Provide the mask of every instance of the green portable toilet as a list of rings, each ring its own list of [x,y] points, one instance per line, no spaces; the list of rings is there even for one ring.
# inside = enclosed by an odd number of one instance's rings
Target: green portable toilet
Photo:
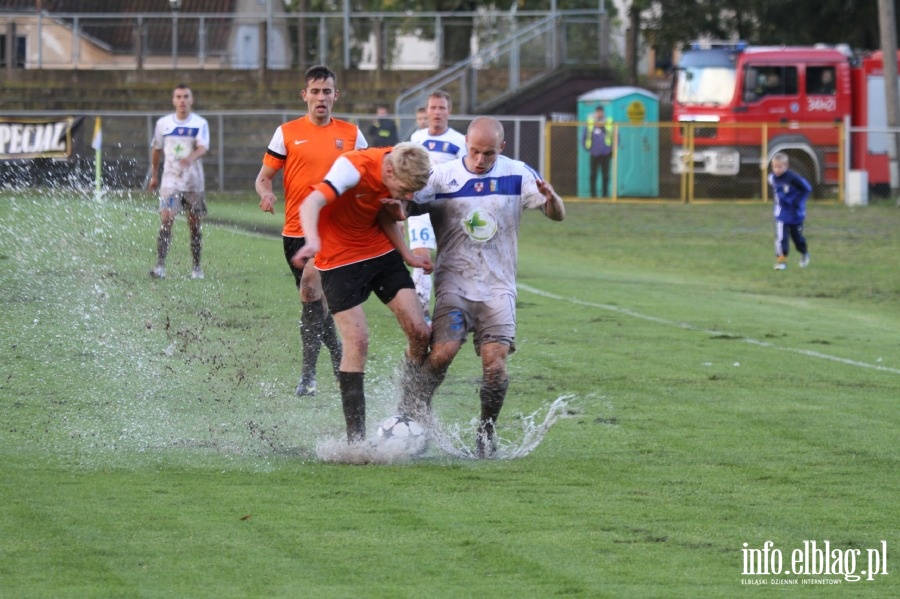
[[[578,97],[578,121],[585,124],[598,105],[604,106],[606,116],[611,117],[618,126],[618,137],[610,170],[610,177],[615,183],[615,196],[620,197],[657,197],[659,193],[659,129],[657,125],[659,118],[659,100],[656,94],[637,87],[622,86],[595,89]],[[581,125],[579,133],[580,150],[578,154],[578,197],[586,198],[591,197],[590,174],[590,156],[583,143],[586,127]],[[598,184],[596,188],[600,192],[602,186]]]

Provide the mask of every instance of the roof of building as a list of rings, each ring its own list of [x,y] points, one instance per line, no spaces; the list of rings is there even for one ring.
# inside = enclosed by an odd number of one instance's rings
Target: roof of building
[[[79,20],[79,28],[86,35],[117,53],[129,53],[135,49],[136,22],[131,19],[90,19],[90,14],[136,14],[159,13],[168,17],[172,12],[168,0],[94,0],[87,2],[80,0],[0,0],[0,12],[27,12],[41,10],[50,16],[75,14],[86,16],[84,21]],[[221,53],[226,48],[232,25],[231,21],[237,4],[237,0],[183,0],[178,14],[222,14],[222,19],[209,19],[204,21],[204,36],[199,35],[200,21],[196,19],[181,19],[178,30],[178,48],[181,53],[199,53],[199,40],[204,39],[204,52],[211,54]],[[172,25],[168,19],[151,18],[142,24],[143,44],[147,53],[164,52],[171,49]],[[60,16],[61,21],[71,21]]]
[[[0,0],[0,10],[9,11],[20,11],[41,10],[51,13],[170,13],[171,9],[168,0],[93,0],[89,3],[82,0]],[[182,0],[180,9],[181,13],[231,13],[235,10],[236,0]]]

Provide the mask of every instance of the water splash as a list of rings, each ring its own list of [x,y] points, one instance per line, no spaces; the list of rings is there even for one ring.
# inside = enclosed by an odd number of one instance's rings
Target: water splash
[[[497,433],[497,451],[493,459],[515,459],[525,457],[538,447],[551,427],[558,421],[569,414],[569,407],[575,399],[573,393],[559,397],[549,404],[520,419],[521,427],[521,435],[500,427]],[[474,439],[479,423],[478,419],[474,419],[464,428],[457,424],[444,425],[436,421],[429,431],[429,437],[436,447],[445,454],[459,459],[476,459],[473,443],[469,439]],[[543,413],[543,420],[539,417]]]
[[[412,453],[398,447],[386,445],[373,440],[350,444],[341,438],[326,438],[319,441],[314,452],[321,461],[356,465],[379,464],[385,465],[408,462],[419,457],[431,458],[437,453],[457,459],[473,460],[477,458],[471,441],[475,436],[479,422],[474,418],[465,427],[457,423],[443,425],[436,417],[428,427],[429,451],[424,455]],[[519,419],[521,426],[520,433],[501,428],[497,437],[497,451],[493,459],[515,459],[525,457],[538,447],[552,426],[570,413],[570,407],[575,398],[573,394],[561,396],[530,414]]]
[[[381,443],[376,440],[369,440],[357,443],[347,443],[344,439],[328,438],[320,441],[316,447],[316,454],[319,459],[326,462],[356,465],[365,465],[369,464],[386,465],[407,462],[415,458],[416,454],[411,453],[398,446]]]
[[[436,423],[431,433],[431,449],[420,457],[375,444],[348,445],[344,439],[339,391],[322,366],[319,395],[299,403],[293,392],[296,378],[269,367],[255,350],[254,329],[249,326],[242,342],[229,332],[237,325],[219,309],[224,296],[232,303],[252,304],[254,297],[250,288],[237,298],[226,280],[206,279],[201,298],[195,284],[173,277],[161,286],[146,279],[146,264],[152,263],[158,217],[144,195],[89,198],[62,192],[10,197],[2,207],[0,223],[0,298],[10,322],[5,328],[6,380],[24,390],[16,400],[0,406],[0,423],[11,423],[0,450],[11,448],[47,455],[47,459],[90,468],[114,466],[138,467],[149,462],[232,463],[237,467],[269,471],[283,459],[358,464],[392,464],[431,459],[474,459],[473,443],[477,422],[446,426]],[[539,445],[550,427],[565,414],[572,396],[563,396],[523,419],[500,420],[498,459],[512,459],[527,455]],[[366,378],[368,415],[372,424],[395,412],[398,394],[396,372],[403,345],[381,346],[371,357]],[[53,361],[56,377],[80,382],[70,389],[23,365]],[[394,322],[387,322],[384,338],[396,338]],[[373,338],[380,334],[378,321],[372,323]],[[217,228],[210,228],[209,239],[216,243]]]

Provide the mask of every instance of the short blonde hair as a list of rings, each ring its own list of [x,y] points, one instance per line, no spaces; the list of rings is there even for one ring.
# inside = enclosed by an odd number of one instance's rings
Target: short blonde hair
[[[790,166],[789,165],[789,158],[787,154],[782,152],[776,152],[772,157],[771,161],[774,165],[774,163],[782,164],[786,167]]]
[[[424,146],[410,142],[403,142],[394,146],[389,155],[393,168],[394,176],[407,190],[414,191],[420,190],[426,186],[430,173],[431,166],[429,153]]]

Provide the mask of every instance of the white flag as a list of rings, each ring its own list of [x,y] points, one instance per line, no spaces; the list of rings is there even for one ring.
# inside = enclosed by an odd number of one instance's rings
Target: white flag
[[[95,119],[95,124],[92,143],[91,142],[91,147],[96,151],[100,151],[102,144],[102,134],[101,117],[97,116]]]

